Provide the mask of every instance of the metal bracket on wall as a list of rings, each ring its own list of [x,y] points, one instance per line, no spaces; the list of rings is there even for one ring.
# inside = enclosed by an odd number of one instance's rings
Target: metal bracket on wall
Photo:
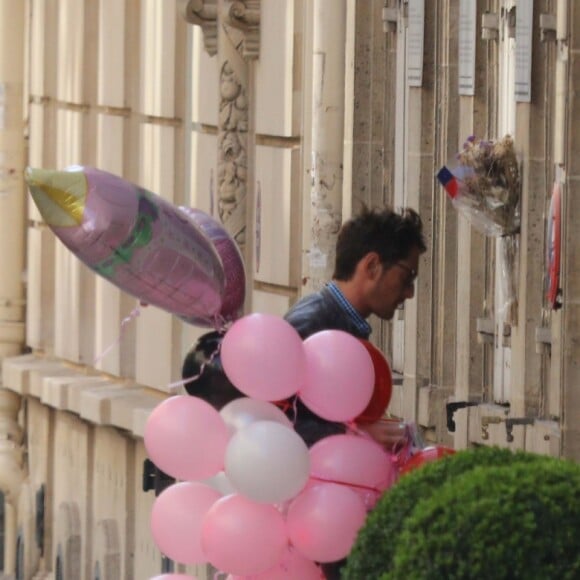
[[[506,418],[505,420],[506,434],[506,438],[509,443],[514,441],[513,433],[513,429],[514,425],[534,425],[535,419],[531,417],[524,417],[522,418]]]
[[[151,490],[155,490],[155,496],[160,495],[162,491],[174,483],[176,480],[159,469],[155,465],[151,460],[145,459],[143,464],[142,487],[143,491],[147,492]]]
[[[507,23],[507,32],[509,38],[516,38],[516,24],[517,26],[516,13],[517,9],[516,6],[512,6],[509,10],[505,11],[505,16]]]
[[[505,321],[502,325],[502,339],[501,343],[503,347],[510,347],[511,345],[511,332],[512,328],[510,324],[506,322]]]
[[[481,23],[481,36],[483,40],[497,40],[499,37],[499,15],[496,13],[491,13],[487,12],[487,13],[482,14]]]
[[[399,12],[398,8],[387,7],[383,7],[382,11],[383,31],[385,32],[396,33],[397,31],[398,18]]]
[[[550,327],[545,326],[536,327],[535,335],[536,345],[536,354],[542,354],[546,352],[551,348],[552,338],[552,332]]]
[[[541,42],[555,42],[557,38],[556,31],[557,33],[557,20],[556,15],[552,14],[540,14],[540,19],[539,24],[541,36]]]
[[[494,326],[494,321],[489,318],[476,318],[476,325],[477,339],[479,344],[493,344],[494,342],[495,331]]]
[[[478,406],[481,402],[469,401],[454,401],[446,404],[446,418],[447,428],[449,432],[455,432],[456,428],[456,424],[454,419],[454,415],[457,410],[473,406]]]
[[[488,429],[490,424],[498,424],[506,420],[505,418],[497,416],[482,416],[481,419],[481,428],[482,430],[481,437],[484,441],[489,439],[489,433]]]

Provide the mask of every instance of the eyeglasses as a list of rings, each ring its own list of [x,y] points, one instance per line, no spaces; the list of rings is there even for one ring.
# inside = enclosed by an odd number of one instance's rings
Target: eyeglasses
[[[395,265],[398,266],[404,270],[408,272],[409,275],[406,284],[408,286],[413,286],[413,285],[418,274],[416,270],[410,267],[406,264],[402,262],[395,262],[394,266]]]

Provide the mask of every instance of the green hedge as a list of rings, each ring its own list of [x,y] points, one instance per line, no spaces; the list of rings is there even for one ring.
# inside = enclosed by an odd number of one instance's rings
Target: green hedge
[[[509,450],[495,447],[481,447],[462,451],[427,464],[405,475],[390,489],[386,492],[368,517],[364,527],[360,531],[342,574],[343,580],[377,579],[382,573],[390,571],[404,523],[419,502],[429,499],[433,495],[439,493],[440,487],[448,481],[453,480],[479,466],[494,466],[548,459],[539,455],[521,452],[515,453]]]
[[[479,467],[440,488],[429,500],[419,502],[413,512],[406,520],[400,536],[391,571],[381,576],[381,580],[452,580],[461,579],[502,580],[515,579],[538,580],[574,580],[580,578],[580,466],[563,460],[553,460],[499,467]]]

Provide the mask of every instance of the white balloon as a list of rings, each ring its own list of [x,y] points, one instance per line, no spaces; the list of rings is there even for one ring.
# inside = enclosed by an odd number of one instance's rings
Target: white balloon
[[[293,426],[290,420],[278,407],[271,403],[253,398],[244,397],[233,400],[221,409],[220,413],[231,434],[257,421],[275,421],[293,430]]]
[[[310,469],[310,461],[308,449],[301,437],[292,429],[273,421],[257,421],[238,431],[231,439],[226,449],[225,462],[225,472],[229,480],[239,493],[254,501],[262,503],[279,503],[295,497],[304,487],[308,481]]]
[[[225,472],[222,471],[217,474],[201,482],[211,487],[223,495],[230,495],[238,492],[226,476]]]

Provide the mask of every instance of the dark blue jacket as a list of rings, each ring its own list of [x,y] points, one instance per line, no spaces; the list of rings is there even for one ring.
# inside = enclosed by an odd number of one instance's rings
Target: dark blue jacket
[[[302,298],[288,311],[284,318],[297,330],[303,340],[315,333],[325,330],[342,330],[358,338],[367,339],[366,333],[362,333],[345,310],[338,302],[329,289],[325,287],[319,291]],[[299,401],[292,401],[296,409],[295,429],[309,447],[322,438],[332,435],[344,433],[346,429],[343,423],[331,422],[321,418],[312,412]],[[294,413],[292,409],[288,413],[290,419],[294,419]]]

